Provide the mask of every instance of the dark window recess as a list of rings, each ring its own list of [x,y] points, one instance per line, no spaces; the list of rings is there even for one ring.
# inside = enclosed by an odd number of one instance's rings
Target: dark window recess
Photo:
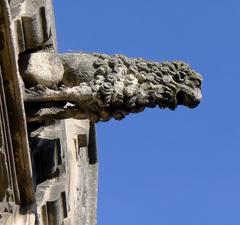
[[[96,131],[95,124],[91,122],[90,123],[89,139],[88,150],[89,164],[94,164],[98,162],[97,150],[96,135]]]
[[[48,218],[48,225],[62,225],[63,223],[64,218],[68,217],[67,216],[66,199],[66,197],[65,192],[62,192],[59,197],[59,198],[53,201],[49,201],[46,203],[46,207]]]
[[[43,182],[48,179],[55,177],[59,175],[58,166],[62,164],[61,155],[61,151],[60,140],[58,139],[52,139],[54,140],[49,139],[35,138],[30,138],[30,144],[31,152],[33,176],[35,185],[39,185],[38,184]]]
[[[88,145],[88,139],[87,134],[78,134],[77,136],[77,140],[73,140],[75,141],[76,151],[76,158],[78,161],[81,157],[81,148],[89,146]],[[77,142],[77,146],[76,144]]]
[[[88,138],[86,134],[79,134],[77,135],[78,139],[78,148],[85,147],[89,146],[88,145],[88,139],[86,138]]]

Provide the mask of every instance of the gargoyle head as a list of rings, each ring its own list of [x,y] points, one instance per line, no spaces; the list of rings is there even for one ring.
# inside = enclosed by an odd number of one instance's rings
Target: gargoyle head
[[[177,68],[176,72],[172,74],[172,77],[173,81],[177,88],[177,96],[176,94],[177,105],[183,105],[192,108],[196,107],[200,102],[202,98],[201,89],[202,77],[196,72],[192,69],[191,69],[189,65],[183,62],[173,62],[173,65]]]
[[[108,79],[109,75],[121,83],[124,90],[119,95],[125,100],[121,102],[132,111],[139,107],[154,107],[158,105],[161,108],[167,108],[174,110],[179,105],[183,105],[192,108],[196,107],[200,102],[202,97],[201,94],[201,87],[202,79],[200,75],[192,69],[191,69],[189,65],[182,61],[162,62],[162,63],[151,61],[147,61],[141,58],[132,59],[122,55],[117,55],[111,57],[99,54],[95,54],[97,59],[95,64],[97,76],[101,71],[101,82],[106,82],[106,77]],[[119,88],[116,87],[116,83],[111,81],[113,84],[108,83],[112,91],[107,91],[107,99],[103,100],[106,102],[112,100],[116,100],[116,98],[112,98],[114,94]],[[116,106],[115,102],[111,102]]]

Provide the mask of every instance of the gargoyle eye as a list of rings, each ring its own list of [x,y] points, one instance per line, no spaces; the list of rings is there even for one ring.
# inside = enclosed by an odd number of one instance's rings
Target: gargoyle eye
[[[173,80],[177,82],[184,82],[186,74],[185,73],[180,71],[180,72],[175,73],[173,77]]]
[[[201,81],[197,79],[190,79],[191,83],[193,83],[195,87],[200,88],[201,86]]]

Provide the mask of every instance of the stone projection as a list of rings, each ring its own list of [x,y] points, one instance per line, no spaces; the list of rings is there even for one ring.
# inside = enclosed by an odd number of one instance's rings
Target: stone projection
[[[148,61],[141,58],[130,58],[120,54],[111,56],[99,53],[71,53],[59,54],[57,50],[54,14],[51,0],[0,0],[0,225],[96,225],[96,215],[98,179],[98,164],[95,122],[105,122],[113,118],[119,120],[131,113],[143,112],[146,107],[166,108],[174,110],[179,104],[193,109],[200,103],[202,77],[186,63],[181,61],[163,62]]]
[[[25,54],[20,60],[20,69],[26,88],[25,103],[42,102],[50,102],[54,103],[46,108],[42,105],[40,111],[27,116],[29,121],[56,118],[86,118],[94,122],[110,120],[112,117],[118,120],[124,118],[127,114],[139,112],[143,111],[145,107],[153,107],[168,108],[173,110],[179,105],[184,105],[188,107],[193,108],[197,106],[201,99],[201,77],[184,62],[167,62],[159,63],[150,61],[146,61],[140,58],[136,59],[132,59],[122,55],[109,56],[104,54],[99,54],[71,53],[67,54],[39,53]],[[56,102],[71,102],[72,106],[56,108]]]

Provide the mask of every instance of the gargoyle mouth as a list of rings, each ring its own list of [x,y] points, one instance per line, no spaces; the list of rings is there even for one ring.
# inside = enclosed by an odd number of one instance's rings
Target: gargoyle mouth
[[[194,108],[200,104],[202,98],[200,89],[197,89],[193,91],[188,88],[186,92],[181,90],[181,91],[178,92],[176,97],[177,99],[177,105],[182,105],[186,106],[190,108]]]

